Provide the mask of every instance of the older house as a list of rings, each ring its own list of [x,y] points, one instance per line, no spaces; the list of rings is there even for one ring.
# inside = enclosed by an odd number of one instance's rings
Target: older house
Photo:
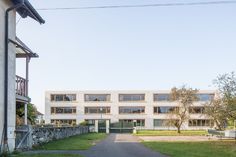
[[[29,2],[28,0],[1,0],[0,3],[0,128],[1,152],[7,145],[9,151],[13,151],[15,147],[15,125],[16,117],[15,119],[16,111],[16,102],[26,104],[30,101],[27,91],[28,78],[18,77],[15,72],[15,66],[16,58],[21,57],[26,58],[27,63],[31,57],[37,57],[25,44],[16,37],[16,12],[23,18],[29,17],[35,20],[41,24],[45,22]],[[27,70],[28,62],[27,64],[26,68]]]

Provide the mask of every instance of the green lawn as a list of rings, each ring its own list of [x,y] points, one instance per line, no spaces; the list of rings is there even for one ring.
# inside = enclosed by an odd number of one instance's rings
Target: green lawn
[[[88,134],[78,135],[67,138],[49,142],[40,146],[35,147],[36,150],[84,150],[88,149],[92,146],[97,142],[105,138],[106,136],[106,134],[102,133],[90,133]],[[21,157],[82,157],[81,155],[77,154],[26,154],[18,153],[20,154],[15,153],[17,154],[13,154],[10,156]]]
[[[75,154],[28,154],[30,155],[23,154],[19,154],[17,155],[12,155],[12,157],[83,157],[83,156]]]
[[[88,149],[93,145],[100,140],[104,139],[106,136],[106,134],[102,133],[89,133],[91,134],[86,134],[74,136],[67,138],[59,140],[53,141],[50,142],[37,147],[34,149],[52,150],[84,150]]]
[[[177,131],[173,131],[159,130],[139,130],[136,135],[141,136],[199,136],[206,135],[207,133],[207,131],[203,130],[185,130],[181,131],[180,135],[179,133],[178,135]]]
[[[236,142],[234,141],[206,141],[204,142],[142,142],[145,146],[151,149],[170,156],[173,157],[236,157]]]

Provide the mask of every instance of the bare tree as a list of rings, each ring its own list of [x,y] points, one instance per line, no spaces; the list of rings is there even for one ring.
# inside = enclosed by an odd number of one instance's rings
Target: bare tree
[[[167,122],[170,126],[174,126],[177,128],[177,132],[180,133],[181,127],[185,121],[186,122],[189,118],[189,114],[188,113],[189,108],[193,105],[194,101],[197,101],[198,99],[197,95],[196,95],[198,91],[197,89],[187,88],[185,85],[180,88],[179,89],[175,87],[171,89],[171,92],[170,97],[171,101],[175,101],[178,103],[178,107],[174,108],[170,111],[169,112],[169,117],[167,121]]]

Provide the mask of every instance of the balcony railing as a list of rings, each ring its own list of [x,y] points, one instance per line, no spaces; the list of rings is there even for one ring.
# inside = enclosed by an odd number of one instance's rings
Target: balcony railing
[[[16,75],[16,94],[22,96],[26,97],[27,96],[26,93],[27,87],[27,83],[26,79],[25,79],[21,77]]]

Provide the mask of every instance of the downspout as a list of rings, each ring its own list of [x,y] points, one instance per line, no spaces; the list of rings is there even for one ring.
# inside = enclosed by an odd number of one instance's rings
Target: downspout
[[[8,146],[8,136],[7,138],[8,132],[8,100],[8,51],[9,35],[9,31],[8,26],[9,26],[8,22],[9,18],[9,12],[18,8],[24,6],[24,1],[7,9],[5,13],[5,55],[4,60],[5,58],[5,62],[4,69],[5,67],[4,76],[5,74],[4,81],[4,131],[3,129],[4,133],[3,135],[4,137],[4,145],[7,146]],[[4,147],[5,151],[9,151],[5,149],[7,148],[5,147]]]
[[[28,99],[28,89],[29,75],[29,66],[30,58],[28,55],[26,58],[26,78],[25,91],[25,95]],[[25,115],[24,124],[27,125],[28,123],[27,124],[28,118],[28,106],[29,100],[28,102],[24,104],[24,111]]]

